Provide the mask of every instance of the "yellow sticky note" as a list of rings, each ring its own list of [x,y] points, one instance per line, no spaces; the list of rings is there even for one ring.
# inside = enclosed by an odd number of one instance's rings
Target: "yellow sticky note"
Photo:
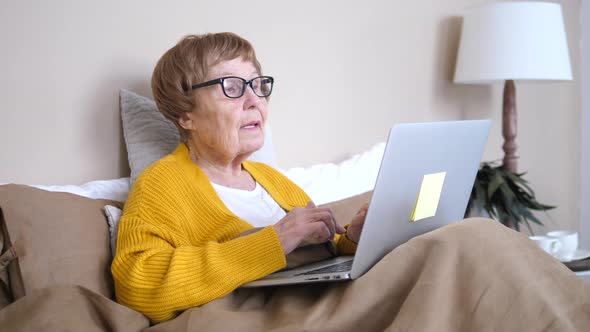
[[[413,212],[411,218],[412,222],[434,216],[436,213],[442,190],[446,174],[446,172],[439,172],[441,173],[436,173],[424,175]]]

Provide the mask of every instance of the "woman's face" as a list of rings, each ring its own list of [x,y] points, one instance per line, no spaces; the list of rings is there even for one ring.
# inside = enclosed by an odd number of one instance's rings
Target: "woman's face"
[[[225,162],[230,161],[239,156],[249,155],[262,147],[264,143],[264,127],[267,116],[267,99],[254,94],[250,86],[246,86],[244,95],[239,98],[229,98],[225,96],[220,83],[195,90],[198,95],[199,103],[195,110],[187,115],[190,119],[191,126],[190,130],[192,138],[195,144],[193,147],[200,156],[208,156]],[[239,58],[222,62],[210,68],[206,81],[228,76],[236,76],[248,80],[260,75],[252,63]]]

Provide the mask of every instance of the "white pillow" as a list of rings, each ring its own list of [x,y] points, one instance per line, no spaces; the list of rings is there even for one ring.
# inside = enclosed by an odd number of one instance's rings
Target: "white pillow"
[[[372,190],[374,188],[386,144],[380,143],[375,145],[367,151],[357,154],[348,159],[336,164],[332,163],[317,164],[309,167],[292,168],[280,171],[303,189],[311,198],[315,204],[323,204],[354,196]]]
[[[106,205],[103,209],[106,216],[109,227],[110,242],[111,254],[111,258],[114,258],[116,252],[118,229],[118,225],[122,214],[122,210],[115,206],[110,205]]]
[[[155,161],[174,151],[179,143],[179,134],[176,126],[159,112],[153,100],[123,89],[120,92],[120,107],[124,137],[126,144],[131,172],[131,183],[134,183],[136,179],[143,170]],[[267,124],[265,132],[265,143],[263,147],[250,156],[250,160],[262,162],[276,167],[276,160],[269,126]]]
[[[122,202],[125,202],[130,189],[130,179],[128,177],[109,180],[98,180],[85,183],[81,185],[54,185],[50,186],[44,185],[30,185],[30,186],[49,191],[63,192],[67,192],[94,199],[105,199]]]

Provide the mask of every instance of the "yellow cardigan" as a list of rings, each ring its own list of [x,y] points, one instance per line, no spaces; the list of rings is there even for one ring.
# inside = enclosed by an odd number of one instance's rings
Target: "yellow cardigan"
[[[148,167],[137,180],[130,193],[119,225],[117,251],[111,268],[114,278],[117,301],[141,312],[156,322],[170,319],[188,308],[201,305],[226,295],[245,283],[272,273],[286,266],[286,259],[277,234],[272,225],[247,236],[235,238],[238,234],[254,227],[233,214],[219,198],[203,171],[190,160],[187,147],[181,143],[174,152]],[[243,166],[283,209],[289,211],[298,206],[305,206],[310,200],[304,191],[279,172],[262,163],[244,162]],[[356,244],[341,235],[335,238],[340,253],[350,254],[356,250]]]

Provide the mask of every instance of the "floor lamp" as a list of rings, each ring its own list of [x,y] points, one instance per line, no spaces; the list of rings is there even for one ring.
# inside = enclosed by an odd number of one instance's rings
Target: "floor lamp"
[[[562,14],[561,5],[547,2],[500,2],[486,5],[468,10],[464,16],[460,44],[457,61],[454,82],[468,84],[489,84],[504,81],[504,92],[502,120],[503,146],[504,153],[503,166],[513,172],[517,172],[516,138],[517,128],[515,81],[560,80],[571,80],[572,76],[567,43]]]

